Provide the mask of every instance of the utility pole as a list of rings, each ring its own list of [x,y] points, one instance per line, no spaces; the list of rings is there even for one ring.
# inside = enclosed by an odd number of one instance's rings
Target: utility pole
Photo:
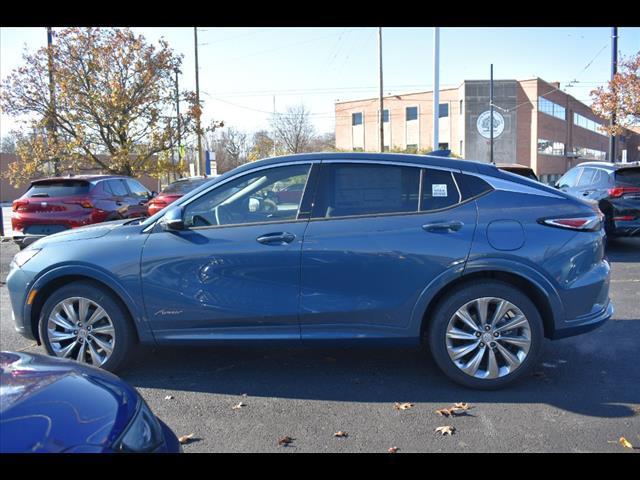
[[[380,143],[379,147],[381,153],[384,152],[384,112],[383,89],[383,77],[382,54],[382,28],[378,26],[378,43],[379,77],[379,113]]]
[[[198,151],[198,175],[205,175],[206,173],[203,152],[202,152],[201,129],[201,120],[200,118],[202,113],[200,109],[199,115],[196,118],[197,141]],[[198,55],[198,46],[197,27],[194,27],[195,62],[196,97],[196,102],[199,109],[201,108],[200,104],[199,87],[199,78]]]
[[[433,93],[433,144],[432,148],[434,151],[439,150],[439,27],[434,27],[434,40],[433,73],[434,80]]]
[[[48,65],[50,99],[48,125],[49,134],[51,142],[55,145],[57,144],[55,120],[56,109],[55,92],[55,84],[52,45],[52,38],[53,36],[52,27],[47,27]],[[53,157],[54,176],[59,176],[59,158]]]
[[[490,163],[495,163],[494,160],[494,124],[493,120],[494,116],[494,107],[493,84],[493,64],[491,64],[490,69]]]
[[[613,80],[617,72],[617,47],[618,31],[617,27],[612,27],[612,59],[611,76],[611,80]],[[615,136],[611,134],[609,138],[609,159],[612,163],[616,161],[616,140]],[[613,127],[616,121],[615,112],[614,108],[610,122],[610,126]]]

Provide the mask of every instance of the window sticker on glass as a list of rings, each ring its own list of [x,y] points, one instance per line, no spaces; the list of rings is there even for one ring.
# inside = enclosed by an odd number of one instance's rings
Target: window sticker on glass
[[[432,197],[446,197],[448,196],[447,189],[447,184],[432,184]]]

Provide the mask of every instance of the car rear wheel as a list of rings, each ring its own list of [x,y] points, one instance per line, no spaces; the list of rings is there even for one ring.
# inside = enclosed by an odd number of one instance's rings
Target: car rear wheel
[[[41,312],[39,324],[40,337],[48,353],[58,357],[71,359],[115,372],[124,365],[134,346],[136,336],[127,312],[110,292],[94,284],[82,282],[73,282],[58,289],[46,300]]]
[[[539,355],[544,334],[540,314],[531,300],[523,293],[509,284],[497,281],[487,281],[480,284],[464,286],[440,302],[434,311],[428,331],[428,341],[433,358],[446,375],[458,383],[468,387],[480,389],[495,389],[503,387],[526,374],[535,363]]]

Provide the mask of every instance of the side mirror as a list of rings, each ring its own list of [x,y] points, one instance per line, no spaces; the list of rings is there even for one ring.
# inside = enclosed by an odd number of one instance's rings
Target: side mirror
[[[161,228],[165,231],[181,231],[186,229],[183,218],[183,207],[175,207],[168,210],[166,214],[164,215],[160,221]]]
[[[150,199],[155,197],[159,194],[155,191],[151,191],[148,195],[149,200]]]

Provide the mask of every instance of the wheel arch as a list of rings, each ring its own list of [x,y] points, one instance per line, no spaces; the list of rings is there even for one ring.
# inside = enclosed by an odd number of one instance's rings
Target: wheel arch
[[[468,284],[472,284],[481,280],[495,280],[502,281],[517,288],[533,302],[537,308],[543,321],[544,336],[552,339],[557,318],[554,314],[554,308],[562,307],[556,293],[551,293],[537,281],[522,274],[504,269],[481,269],[471,271],[455,278],[448,282],[429,297],[422,308],[422,315],[420,319],[420,338],[423,340],[431,319],[431,314],[442,300],[452,292]]]
[[[101,272],[91,269],[76,271],[64,268],[48,272],[37,280],[30,289],[37,291],[33,304],[25,306],[25,318],[29,318],[31,331],[37,342],[41,344],[38,325],[43,306],[51,294],[60,288],[74,281],[80,281],[92,284],[109,292],[120,305],[128,315],[136,333],[136,342],[143,342],[153,341],[153,338],[143,317],[142,313],[123,288]]]

